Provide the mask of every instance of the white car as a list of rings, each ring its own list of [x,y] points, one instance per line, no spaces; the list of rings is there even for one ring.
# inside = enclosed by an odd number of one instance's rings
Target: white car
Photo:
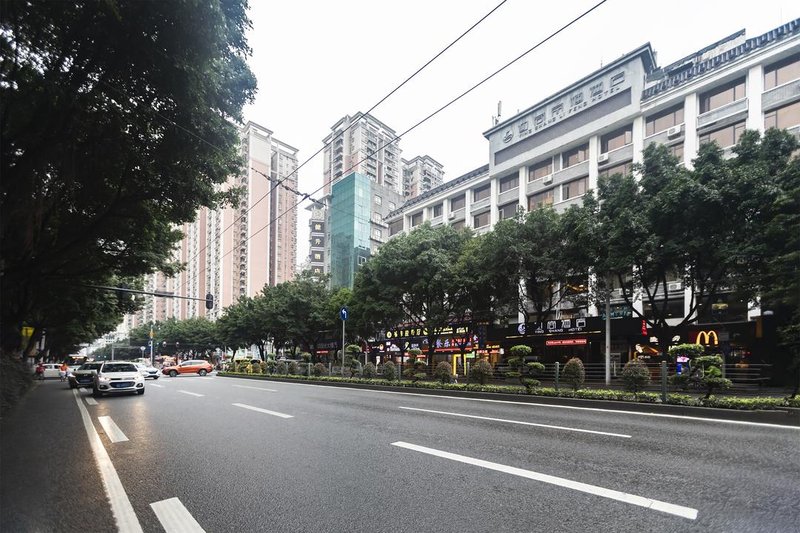
[[[132,363],[135,365],[142,375],[143,377],[147,378],[158,379],[160,376],[160,371],[151,365],[138,362]]]
[[[43,377],[44,379],[53,378],[60,378],[59,370],[60,371],[61,364],[49,363],[43,364],[44,370]]]
[[[102,363],[94,377],[93,392],[93,396],[98,397],[108,393],[125,393],[132,392],[142,395],[145,391],[144,378],[134,363],[113,361],[107,361]]]

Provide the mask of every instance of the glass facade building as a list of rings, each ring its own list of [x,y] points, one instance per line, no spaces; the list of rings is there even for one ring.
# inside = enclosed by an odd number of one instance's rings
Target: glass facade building
[[[330,261],[331,284],[333,288],[352,287],[355,273],[359,266],[367,261],[371,254],[370,235],[370,219],[372,195],[372,182],[367,176],[357,173],[352,173],[333,184],[330,205],[330,228],[331,232]]]

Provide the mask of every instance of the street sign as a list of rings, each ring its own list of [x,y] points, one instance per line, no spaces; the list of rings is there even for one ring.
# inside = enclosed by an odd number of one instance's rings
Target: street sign
[[[342,321],[346,321],[348,318],[349,311],[348,311],[347,307],[342,307],[340,310],[340,318]]]

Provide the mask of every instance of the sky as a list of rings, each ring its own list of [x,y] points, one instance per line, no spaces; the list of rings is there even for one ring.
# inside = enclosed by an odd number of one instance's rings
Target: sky
[[[248,62],[259,83],[255,101],[244,109],[244,117],[273,131],[274,137],[298,149],[298,163],[303,163],[319,150],[332,125],[347,114],[367,111],[400,83],[501,2],[497,0],[337,0],[293,0],[289,2],[250,0],[251,30],[247,37],[253,53]],[[649,41],[662,67],[743,28],[751,38],[800,16],[800,2],[779,0],[740,1],[696,0],[610,0],[457,102],[402,137],[398,143],[406,160],[425,153],[444,165],[446,182],[489,162],[489,146],[483,134],[489,128],[501,102],[501,118],[505,120]],[[371,113],[400,134],[594,5],[600,0],[561,0],[557,2],[507,0],[501,7]],[[321,189],[323,159],[320,153],[299,169],[299,190],[308,194]],[[308,257],[308,213],[305,202],[298,207],[298,265]]]

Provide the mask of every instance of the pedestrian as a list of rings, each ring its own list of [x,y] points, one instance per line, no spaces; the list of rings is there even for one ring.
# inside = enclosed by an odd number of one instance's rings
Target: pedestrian
[[[60,381],[64,382],[66,379],[67,374],[68,370],[68,366],[66,362],[63,362],[61,366],[59,368],[59,373]]]
[[[39,380],[44,380],[44,364],[41,362],[39,362],[36,367],[35,370],[36,378]]]

